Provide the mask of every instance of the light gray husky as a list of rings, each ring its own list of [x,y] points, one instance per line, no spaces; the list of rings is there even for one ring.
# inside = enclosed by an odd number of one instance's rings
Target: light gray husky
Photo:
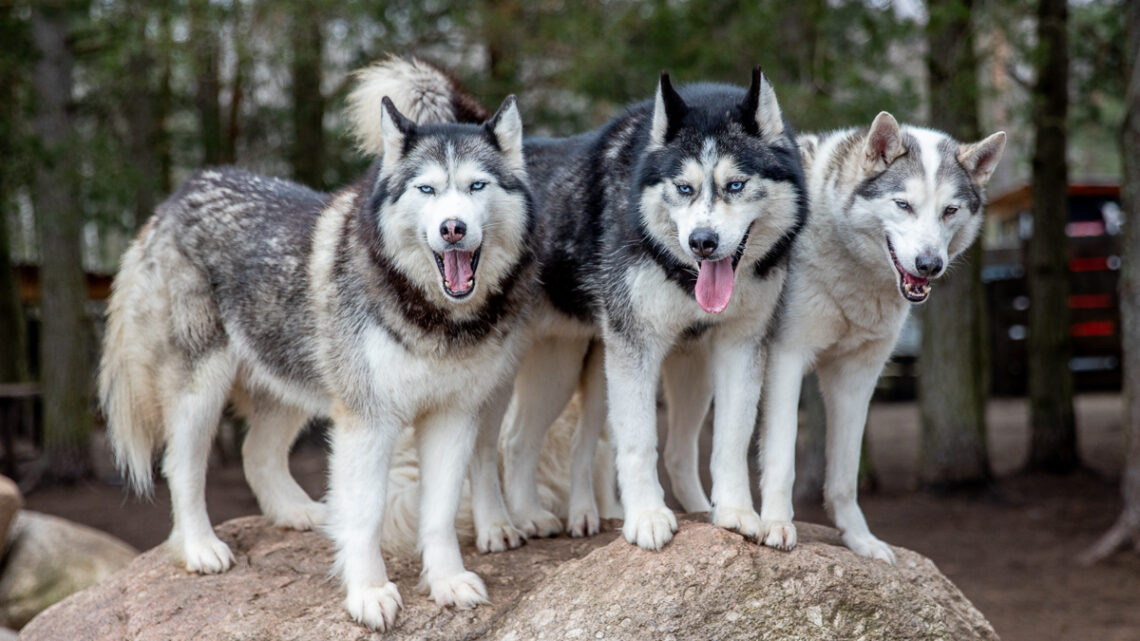
[[[233,553],[211,530],[203,493],[208,451],[222,408],[229,400],[250,422],[243,450],[245,474],[265,514],[280,525],[305,529],[325,521],[325,507],[311,500],[289,475],[286,455],[309,414],[326,414],[333,419],[327,526],[336,548],[336,570],[347,591],[345,606],[354,619],[381,631],[391,626],[402,601],[381,557],[381,530],[391,449],[403,426],[415,426],[423,481],[418,539],[423,558],[422,584],[439,604],[469,607],[487,600],[483,581],[463,567],[453,524],[482,406],[513,368],[519,326],[535,288],[537,267],[530,242],[534,219],[522,152],[522,124],[513,96],[484,124],[416,125],[380,96],[355,110],[356,129],[365,149],[381,157],[358,183],[331,196],[230,168],[200,171],[159,207],[126,254],[112,293],[99,384],[117,458],[138,490],[150,491],[152,455],[165,444],[162,469],[171,490],[174,522],[169,545],[191,571],[220,573],[233,564]]]
[[[911,306],[928,298],[933,280],[944,274],[951,261],[974,241],[983,223],[984,189],[1004,150],[1006,135],[1001,131],[975,143],[959,143],[942,132],[900,124],[884,111],[868,128],[799,136],[811,202],[809,221],[792,251],[789,274],[768,340],[761,468],[763,544],[787,550],[796,544],[792,505],[797,408],[802,377],[815,367],[825,402],[827,427],[825,496],[828,508],[845,544],[858,554],[893,562],[895,556],[889,546],[871,534],[856,498],[858,466],[868,407],[879,373],[893,349]],[[671,479],[687,510],[706,510],[695,455],[676,462],[670,470]],[[669,441],[678,440],[677,451],[694,453],[701,421],[671,422]],[[701,412],[682,410],[683,414],[702,416],[708,397],[699,400]]]

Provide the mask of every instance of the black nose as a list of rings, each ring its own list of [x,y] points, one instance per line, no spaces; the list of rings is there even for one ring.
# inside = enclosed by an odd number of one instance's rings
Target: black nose
[[[689,245],[691,249],[697,256],[706,257],[714,253],[717,249],[719,242],[718,234],[708,228],[698,228],[691,233],[689,239]]]
[[[923,253],[916,256],[915,262],[915,266],[919,276],[926,277],[933,277],[939,275],[943,267],[943,261],[938,255],[930,253]]]
[[[440,231],[442,238],[449,243],[457,243],[465,236],[467,228],[463,221],[456,219],[448,219],[441,224]]]

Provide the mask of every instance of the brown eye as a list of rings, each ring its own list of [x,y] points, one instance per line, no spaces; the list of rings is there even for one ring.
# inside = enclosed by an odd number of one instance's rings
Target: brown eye
[[[944,209],[943,216],[944,218],[948,218],[952,216],[960,209],[956,206],[948,206]]]

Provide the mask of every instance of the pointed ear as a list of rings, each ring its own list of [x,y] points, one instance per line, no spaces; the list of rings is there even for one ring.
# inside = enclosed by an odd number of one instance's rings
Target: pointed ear
[[[383,168],[390,168],[403,156],[405,145],[409,137],[414,135],[416,125],[398,111],[393,102],[386,95],[382,100],[381,123],[382,152],[383,156]]]
[[[525,167],[523,151],[523,127],[517,104],[517,98],[513,95],[509,95],[503,102],[495,114],[484,125],[488,132],[494,136],[510,167],[514,171],[523,171]]]
[[[650,134],[650,148],[663,146],[679,127],[681,120],[688,111],[688,107],[672,85],[668,73],[662,71],[656,93],[653,119]]]
[[[896,119],[886,111],[879,113],[873,122],[867,137],[864,149],[865,155],[864,169],[868,171],[882,171],[905,152],[905,148],[902,142],[900,127]]]
[[[752,73],[752,80],[745,99],[744,105],[745,129],[751,134],[760,136],[764,141],[770,144],[778,143],[784,139],[785,131],[782,113],[772,86],[764,74],[760,66],[756,66]]]
[[[1007,137],[1004,131],[999,131],[979,142],[959,145],[957,153],[957,159],[969,173],[974,184],[981,186],[985,186],[999,162],[1003,154]]]

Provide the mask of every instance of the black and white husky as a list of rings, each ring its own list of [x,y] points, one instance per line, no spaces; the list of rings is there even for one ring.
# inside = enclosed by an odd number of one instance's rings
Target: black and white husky
[[[790,549],[796,542],[792,505],[797,408],[802,377],[814,367],[824,396],[827,426],[825,495],[828,509],[847,546],[858,554],[893,562],[894,551],[871,533],[856,500],[859,457],[868,407],[879,373],[893,349],[912,304],[923,302],[952,260],[974,241],[983,223],[984,188],[1004,151],[1006,135],[1000,131],[976,143],[959,143],[944,133],[914,126],[902,126],[885,111],[867,128],[799,136],[811,201],[811,216],[791,254],[790,270],[769,343],[763,420],[761,540],[771,547]],[[670,476],[679,497],[702,494],[694,459],[677,466],[689,472]],[[678,440],[678,451],[694,450],[701,421],[671,425],[669,441]]]
[[[806,191],[798,149],[767,78],[756,68],[749,89],[704,83],[675,89],[663,73],[654,99],[636,105],[598,130],[570,138],[526,140],[525,153],[535,195],[542,291],[525,332],[523,356],[514,386],[513,410],[505,436],[504,487],[510,517],[503,508],[494,467],[494,441],[475,455],[485,462],[472,470],[474,515],[481,549],[501,549],[518,543],[510,521],[529,534],[549,534],[561,529],[561,521],[538,505],[534,467],[545,431],[565,406],[587,368],[600,374],[584,376],[605,389],[586,395],[579,429],[568,524],[571,534],[592,534],[599,528],[588,466],[608,409],[627,540],[644,548],[660,549],[677,528],[657,477],[656,392],[664,359],[709,361],[717,407],[713,447],[713,522],[755,537],[761,531],[748,483],[747,454],[760,393],[763,339],[786,276],[788,254],[807,214]],[[405,109],[432,109],[439,117],[463,117],[454,106],[471,102],[444,73],[420,61],[392,59],[371,68],[372,80]],[[585,358],[590,341],[601,338],[605,358]],[[687,380],[675,379],[671,394],[688,394]],[[487,432],[497,429],[501,414],[484,416]]]
[[[289,475],[286,455],[309,414],[326,414],[334,419],[326,527],[336,546],[336,570],[347,591],[345,606],[355,620],[381,630],[390,627],[402,602],[381,558],[381,531],[389,460],[398,433],[414,425],[424,479],[418,540],[423,556],[423,584],[438,604],[470,607],[487,599],[483,581],[463,567],[453,524],[482,405],[513,370],[519,326],[536,287],[537,268],[531,243],[534,218],[522,152],[522,122],[512,96],[486,124],[417,125],[380,97],[355,112],[356,128],[366,150],[381,156],[360,182],[331,196],[230,168],[200,171],[159,207],[126,254],[112,293],[99,384],[117,458],[138,490],[150,491],[152,455],[165,444],[162,468],[172,495],[174,525],[169,544],[190,571],[221,572],[233,564],[233,554],[211,529],[203,495],[208,447],[227,400],[250,420],[243,450],[245,474],[265,514],[279,524],[305,529],[326,521],[326,507],[311,500]]]

